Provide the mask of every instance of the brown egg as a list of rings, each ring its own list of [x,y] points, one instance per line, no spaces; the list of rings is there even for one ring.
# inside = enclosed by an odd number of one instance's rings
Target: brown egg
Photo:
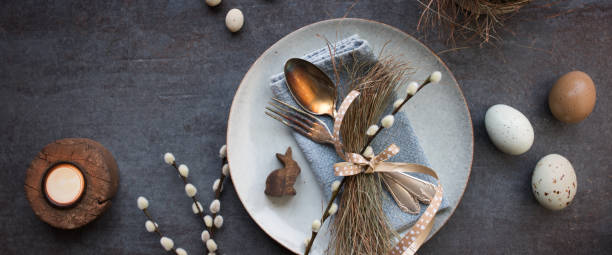
[[[577,123],[588,117],[593,110],[596,102],[596,91],[594,83],[588,74],[580,71],[572,71],[560,77],[556,82],[549,94],[549,106],[552,113],[559,120],[568,123]]]

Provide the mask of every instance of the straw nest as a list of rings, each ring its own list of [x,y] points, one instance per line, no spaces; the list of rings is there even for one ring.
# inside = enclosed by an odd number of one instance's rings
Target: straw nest
[[[423,8],[418,27],[422,29],[437,27],[440,28],[440,36],[446,38],[449,43],[454,43],[458,40],[463,40],[468,41],[476,39],[486,43],[499,39],[496,33],[496,29],[500,28],[503,24],[504,20],[516,13],[521,8],[532,0],[417,0]]]

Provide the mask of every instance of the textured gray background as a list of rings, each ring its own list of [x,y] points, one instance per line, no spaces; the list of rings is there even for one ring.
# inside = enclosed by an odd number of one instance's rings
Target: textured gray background
[[[204,249],[199,240],[200,223],[192,214],[180,180],[172,169],[162,162],[162,153],[173,151],[179,162],[188,164],[192,170],[192,181],[200,188],[203,201],[211,201],[210,186],[219,173],[218,147],[224,143],[227,116],[234,93],[244,73],[264,50],[283,36],[307,24],[344,15],[353,1],[322,1],[226,0],[217,8],[209,8],[200,0],[148,1],[18,1],[0,2],[0,116],[3,121],[0,125],[0,232],[1,254],[163,254],[157,236],[144,231],[144,217],[134,203],[138,195],[150,197],[152,213],[178,246],[185,247],[192,254],[202,254]],[[500,32],[504,42],[482,48],[475,44],[451,51],[433,32],[427,35],[415,30],[420,11],[416,1],[360,1],[348,16],[377,20],[397,27],[416,36],[438,52],[454,73],[464,91],[474,122],[475,146],[472,174],[463,200],[446,226],[420,250],[421,254],[467,253],[516,254],[612,254],[612,134],[611,103],[612,1],[537,1],[514,16]],[[37,219],[24,196],[23,182],[28,164],[40,149],[49,142],[63,137],[88,137],[100,142],[113,152],[120,167],[121,186],[112,208],[96,221],[78,231],[55,230]],[[538,205],[529,190],[531,172],[538,159],[549,153],[561,153],[573,163],[578,175],[578,192],[573,204],[562,212],[551,212]],[[290,254],[268,236],[249,218],[230,183],[221,197],[226,223],[217,238],[224,254]],[[585,122],[568,126],[555,120],[547,107],[547,94],[557,76],[574,69],[584,70],[591,75],[597,87],[598,99],[595,111]],[[528,153],[517,157],[508,156],[497,151],[487,137],[483,124],[485,109],[496,103],[510,104],[524,113],[533,124],[536,134],[534,146]],[[224,26],[225,13],[232,8],[241,8],[247,21],[241,32],[231,35]]]

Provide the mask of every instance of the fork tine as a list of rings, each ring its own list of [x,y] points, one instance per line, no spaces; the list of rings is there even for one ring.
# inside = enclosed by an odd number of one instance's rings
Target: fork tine
[[[312,121],[310,121],[309,122],[311,126],[314,125],[312,122],[313,121],[316,122],[324,127],[329,131],[329,129],[325,123],[321,119],[314,115],[303,110],[298,107],[293,106],[279,99],[272,97],[272,101],[273,100],[294,111],[298,113],[301,117],[305,117],[302,119],[308,119]]]
[[[272,113],[268,111],[265,111],[265,114],[273,118],[287,126],[293,128],[299,128],[291,123],[287,122],[287,120]]]
[[[315,116],[303,110],[293,106],[283,101],[276,98],[272,97],[272,101],[273,100],[293,110],[301,113],[314,119],[318,119]]]
[[[298,113],[291,111],[291,109],[287,109],[287,108],[280,105],[278,105],[272,102],[269,102],[269,104],[285,114],[289,115],[302,121],[306,123],[309,127],[313,125],[313,121],[305,116],[298,112]]]
[[[302,135],[306,137],[311,137],[306,131],[299,127],[293,124],[288,122],[284,119],[281,117],[275,115],[267,111],[265,111],[265,114],[275,119],[285,125],[291,128]]]
[[[296,125],[300,126],[302,128],[306,131],[310,131],[312,129],[311,128],[310,124],[306,124],[301,121],[295,117],[290,116],[288,115],[293,115],[293,114],[285,112],[284,113],[278,110],[273,109],[269,107],[266,107],[266,109],[280,116]]]

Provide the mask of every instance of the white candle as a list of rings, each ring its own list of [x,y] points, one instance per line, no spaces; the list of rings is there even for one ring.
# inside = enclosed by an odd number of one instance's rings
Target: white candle
[[[49,201],[57,206],[64,207],[70,206],[77,202],[84,192],[85,182],[82,172],[74,165],[67,163],[63,163],[55,166],[48,172],[45,180],[44,191]]]

